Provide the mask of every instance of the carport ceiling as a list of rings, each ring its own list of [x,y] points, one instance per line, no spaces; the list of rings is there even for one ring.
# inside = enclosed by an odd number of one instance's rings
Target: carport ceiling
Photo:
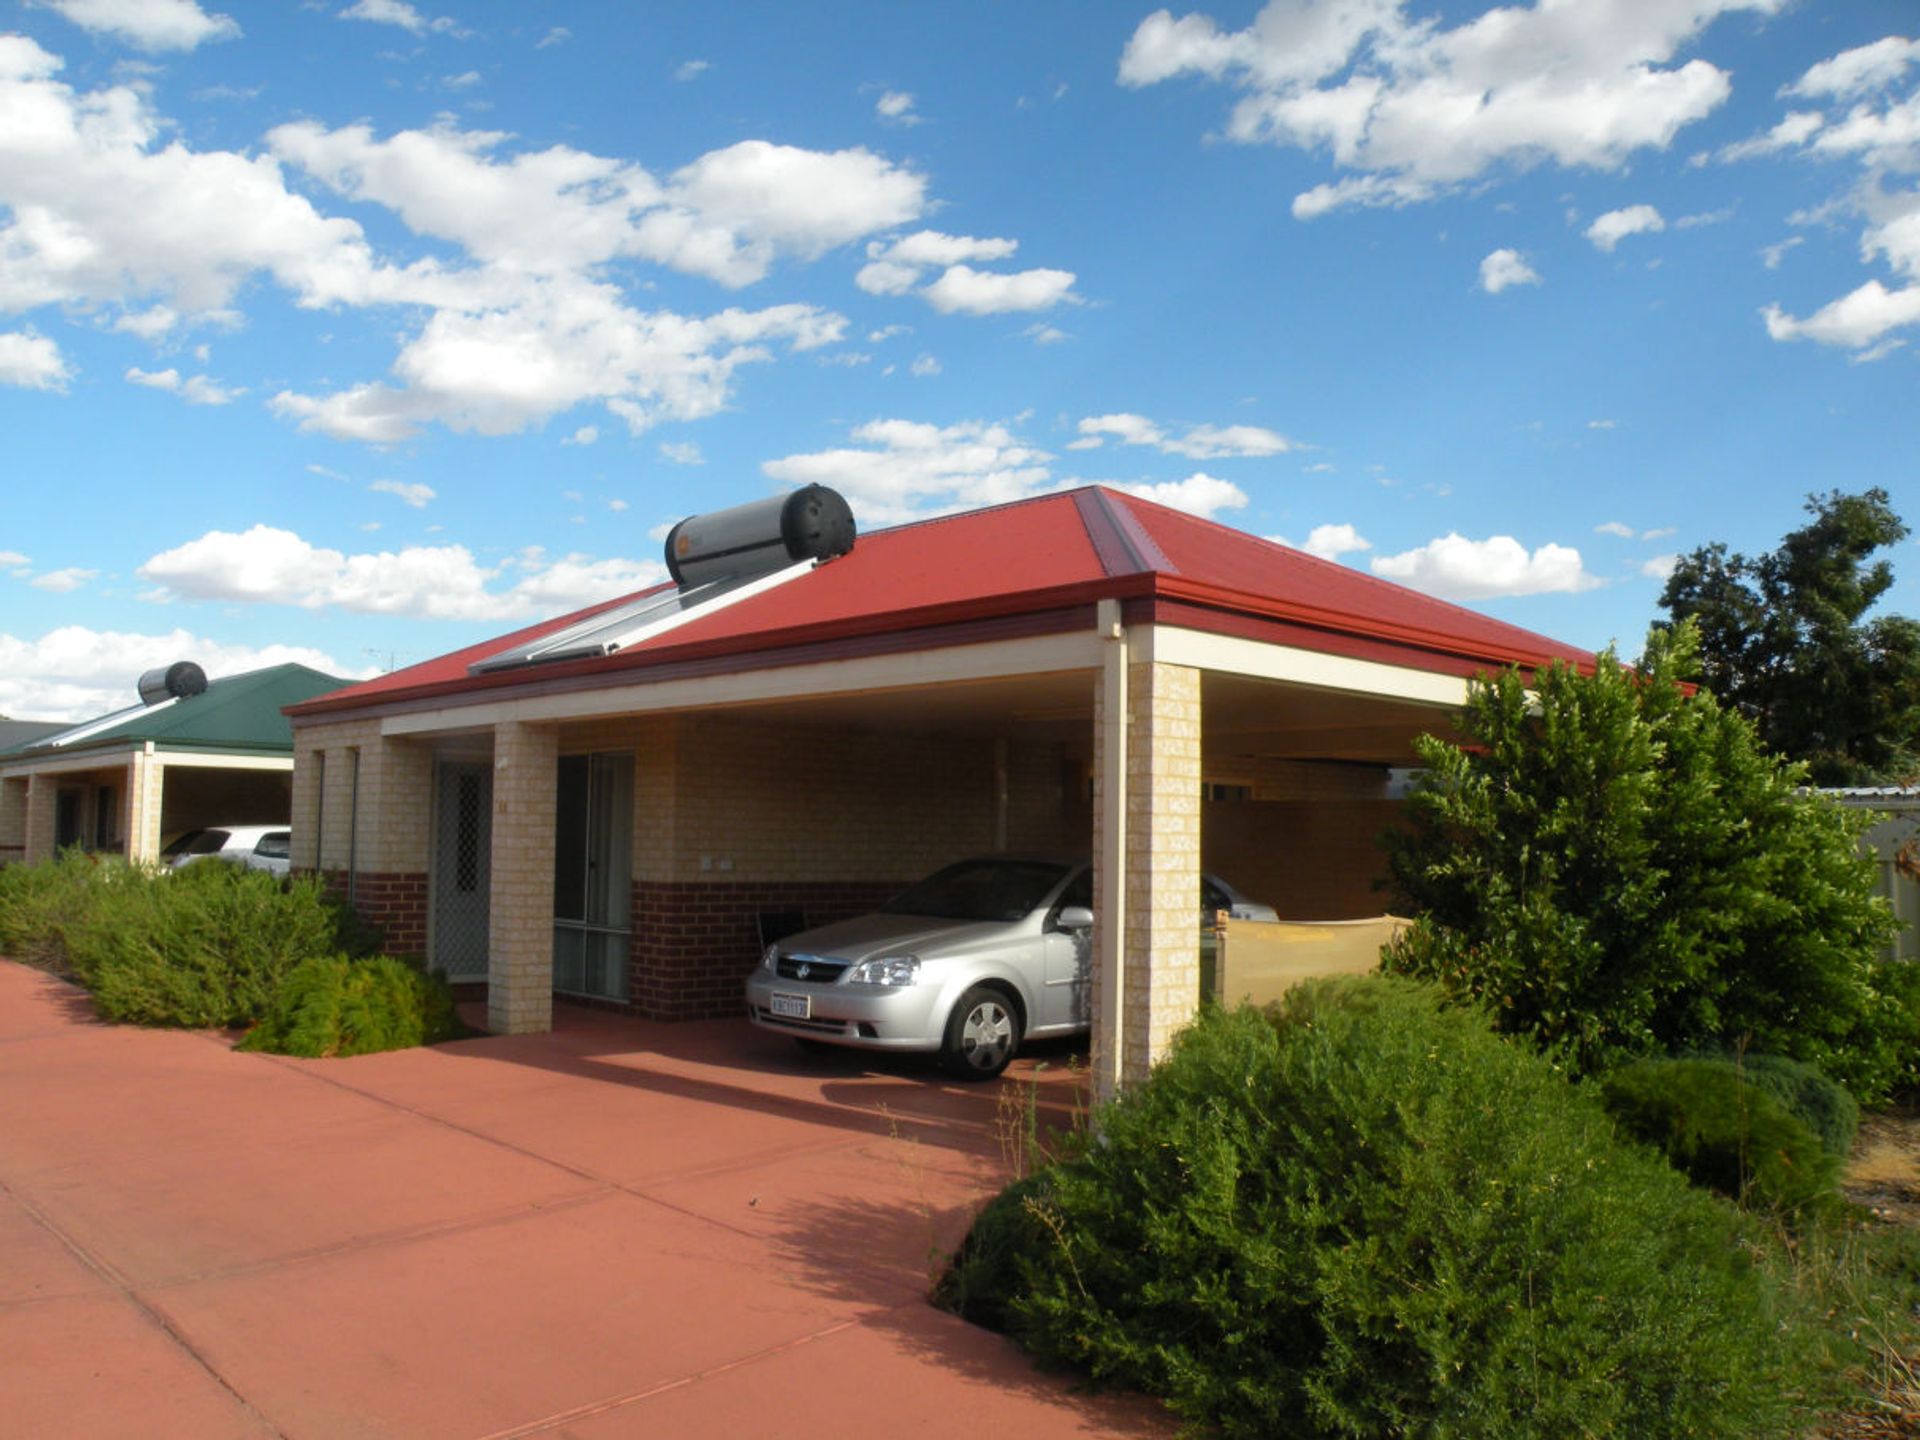
[[[1206,756],[1344,760],[1396,765],[1414,764],[1413,738],[1428,731],[1452,737],[1448,711],[1438,707],[1210,672],[1203,678],[1203,744]],[[801,699],[735,711],[785,723],[898,733],[932,733],[1090,744],[1096,675],[1078,671]]]

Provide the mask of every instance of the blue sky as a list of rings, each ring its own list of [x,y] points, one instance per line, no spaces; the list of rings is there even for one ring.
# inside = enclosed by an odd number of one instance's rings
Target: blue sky
[[[193,0],[0,0],[0,713],[64,719],[123,703],[146,666],[193,657],[216,675],[292,657],[355,676],[424,658],[659,578],[660,534],[675,519],[817,479],[845,492],[865,528],[1091,481],[1109,482],[1420,587],[1575,643],[1637,651],[1672,556],[1717,539],[1752,552],[1798,524],[1807,492],[1881,485],[1919,523],[1920,19],[1909,0],[1543,0],[1504,8],[1412,0],[1293,0],[1169,10],[1116,4],[635,6],[363,0],[218,6]],[[1898,553],[1894,608],[1920,611],[1913,541]]]

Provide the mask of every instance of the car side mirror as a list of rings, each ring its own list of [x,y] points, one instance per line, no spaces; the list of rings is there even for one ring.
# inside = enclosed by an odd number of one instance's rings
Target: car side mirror
[[[1090,929],[1095,922],[1094,912],[1089,908],[1082,906],[1068,906],[1061,909],[1056,920],[1056,928],[1063,930]]]

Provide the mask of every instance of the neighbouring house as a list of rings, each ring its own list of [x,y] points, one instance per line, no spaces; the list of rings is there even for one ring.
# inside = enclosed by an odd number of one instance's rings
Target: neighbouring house
[[[806,493],[683,522],[667,540],[676,582],[618,599],[295,705],[294,863],[351,892],[360,910],[457,981],[484,982],[495,1031],[547,1029],[555,994],[667,1019],[737,1015],[765,920],[816,924],[864,910],[943,863],[986,850],[1092,853],[1097,859],[1092,1009],[1097,1080],[1104,1090],[1140,1074],[1196,1008],[1201,866],[1296,919],[1377,914],[1378,835],[1394,818],[1388,770],[1413,763],[1413,738],[1448,729],[1471,676],[1493,667],[1594,662],[1582,651],[1368,575],[1108,488],[1090,487],[861,535],[848,553],[772,545],[772,560],[728,572],[743,526],[818,499]]]
[[[1873,812],[1877,817],[1861,839],[1861,846],[1876,860],[1876,892],[1886,899],[1901,927],[1883,953],[1886,959],[1920,960],[1920,789],[1912,786],[1874,786],[1823,790],[1845,807]]]
[[[139,703],[76,725],[58,725],[0,752],[0,862],[43,860],[70,846],[145,861],[157,860],[168,837],[218,824],[288,822],[294,740],[282,708],[338,688],[346,681],[293,663],[209,681],[197,664],[178,662],[141,676]]]

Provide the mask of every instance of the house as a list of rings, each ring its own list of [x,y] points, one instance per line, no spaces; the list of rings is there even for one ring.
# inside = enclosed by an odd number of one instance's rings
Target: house
[[[157,860],[167,837],[216,824],[284,823],[289,819],[293,742],[283,707],[340,687],[345,681],[293,663],[210,681],[198,665],[179,661],[141,677],[139,703],[76,725],[57,725],[0,751],[0,862],[44,860],[69,845],[144,861]]]
[[[817,924],[866,909],[947,861],[990,850],[1090,853],[1097,857],[1094,1015],[1097,1080],[1104,1090],[1140,1074],[1195,1009],[1200,862],[1291,917],[1321,919],[1378,912],[1376,835],[1392,817],[1388,768],[1412,763],[1415,736],[1446,729],[1471,676],[1495,666],[1591,665],[1591,654],[1344,567],[1105,487],[1086,488],[877,531],[841,553],[774,547],[773,567],[730,576],[719,566],[741,532],[821,487],[681,524],[667,542],[677,580],[295,705],[294,866],[322,871],[390,936],[458,980],[484,981],[495,1031],[547,1029],[555,993],[663,1019],[734,1015],[759,949],[757,922],[773,914]]]

